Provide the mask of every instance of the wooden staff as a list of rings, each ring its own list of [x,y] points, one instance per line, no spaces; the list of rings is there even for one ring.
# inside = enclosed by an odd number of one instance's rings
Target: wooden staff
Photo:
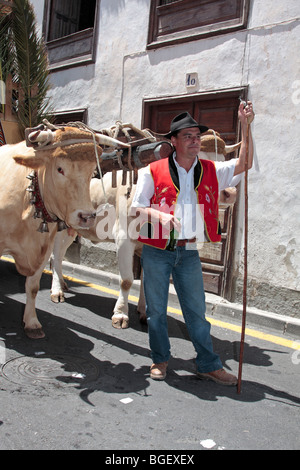
[[[245,200],[244,228],[244,272],[243,295],[243,306],[242,325],[240,345],[239,367],[238,376],[237,393],[240,394],[241,390],[242,366],[243,362],[244,344],[245,333],[246,319],[247,291],[247,256],[248,234],[248,163],[249,141],[249,125],[250,127],[249,120],[247,125],[246,142],[245,168],[244,198]]]

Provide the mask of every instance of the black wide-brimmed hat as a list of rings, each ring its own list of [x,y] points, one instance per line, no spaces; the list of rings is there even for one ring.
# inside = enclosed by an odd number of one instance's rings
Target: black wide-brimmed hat
[[[208,127],[198,124],[192,117],[188,112],[183,112],[175,117],[172,121],[170,127],[170,132],[163,137],[165,137],[169,139],[174,133],[178,131],[186,128],[195,127],[199,128],[200,132],[203,133],[207,131]]]

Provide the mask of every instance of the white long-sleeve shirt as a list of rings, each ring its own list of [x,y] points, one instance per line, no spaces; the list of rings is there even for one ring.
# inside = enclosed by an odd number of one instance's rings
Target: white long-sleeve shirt
[[[197,163],[197,156],[191,168],[188,173],[183,167],[179,166],[176,160],[176,154],[174,151],[173,158],[178,171],[180,190],[177,200],[175,212],[175,216],[180,219],[181,225],[181,230],[178,236],[179,239],[190,239],[196,236],[198,241],[205,241],[204,230],[204,224],[202,214],[197,202],[197,195],[194,189],[194,168]],[[139,176],[136,190],[131,207],[133,208],[142,207],[150,207],[150,202],[154,192],[154,182],[150,170],[150,165],[139,171]],[[215,162],[216,172],[220,191],[230,186],[233,178],[236,160],[233,159],[225,162]],[[163,199],[160,203],[163,204]]]

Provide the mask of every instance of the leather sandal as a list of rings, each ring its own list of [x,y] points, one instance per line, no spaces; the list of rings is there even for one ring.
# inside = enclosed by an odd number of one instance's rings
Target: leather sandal
[[[166,373],[168,362],[164,362],[160,363],[155,363],[151,365],[150,370],[150,377],[155,380],[164,380],[166,376]]]

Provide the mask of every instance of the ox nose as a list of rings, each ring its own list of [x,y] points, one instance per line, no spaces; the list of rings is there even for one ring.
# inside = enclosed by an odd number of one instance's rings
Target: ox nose
[[[84,213],[80,212],[79,214],[79,218],[85,220],[92,219],[96,217],[96,212],[90,213]]]
[[[78,215],[80,221],[80,225],[82,226],[87,225],[92,225],[94,222],[95,217],[96,219],[96,212],[92,212],[83,213],[85,212],[80,212]]]

